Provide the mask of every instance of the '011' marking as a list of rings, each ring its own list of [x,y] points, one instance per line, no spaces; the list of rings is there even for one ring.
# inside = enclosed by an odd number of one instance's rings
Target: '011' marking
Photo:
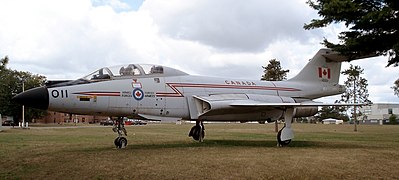
[[[52,90],[51,93],[52,97],[55,98],[60,98],[58,97],[63,98],[68,98],[68,91],[66,90]]]

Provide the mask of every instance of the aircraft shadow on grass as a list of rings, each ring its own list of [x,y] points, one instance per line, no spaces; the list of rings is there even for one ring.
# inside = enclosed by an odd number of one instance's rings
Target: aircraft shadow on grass
[[[128,151],[141,150],[171,149],[178,148],[210,148],[214,147],[227,148],[241,147],[252,148],[279,148],[276,143],[276,141],[270,140],[263,141],[259,140],[232,140],[207,140],[202,143],[191,142],[183,141],[173,141],[165,143],[151,144],[130,144],[124,149]],[[295,143],[292,143],[288,146],[280,148],[287,149],[307,148],[318,149],[353,149],[368,148],[377,149],[381,147],[376,146],[364,145],[354,144],[347,142],[334,142],[312,141],[295,141]],[[83,149],[77,150],[86,152],[89,151],[107,151],[111,150],[110,146],[104,146],[102,147],[90,147]]]
[[[190,143],[177,141],[173,142],[164,143],[156,144],[129,144],[128,149],[152,149],[173,148],[184,148],[207,147],[251,147],[270,148],[274,148],[278,147],[276,141],[270,140],[266,141],[252,140],[207,140],[202,143],[198,143],[194,142]],[[292,143],[288,146],[283,148],[297,147],[302,148],[306,148],[339,149],[363,148],[366,146],[359,145],[355,145],[350,143],[338,142],[333,142],[311,141],[295,141],[295,143]]]

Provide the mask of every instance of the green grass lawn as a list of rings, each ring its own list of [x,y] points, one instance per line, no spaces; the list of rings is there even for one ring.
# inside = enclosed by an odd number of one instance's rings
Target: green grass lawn
[[[116,149],[112,143],[116,135],[109,127],[99,127],[85,126],[77,128],[62,128],[34,127],[28,130],[20,129],[4,129],[0,134],[0,179],[186,179],[190,178],[203,179],[333,179],[341,178],[350,179],[370,178],[399,179],[399,126],[359,125],[359,132],[353,132],[353,125],[293,124],[296,137],[289,147],[277,148],[273,124],[206,124],[206,135],[204,143],[199,143],[186,136],[192,125],[188,124],[177,125],[173,124],[150,124],[146,126],[135,126],[127,127],[129,145],[124,149]]]

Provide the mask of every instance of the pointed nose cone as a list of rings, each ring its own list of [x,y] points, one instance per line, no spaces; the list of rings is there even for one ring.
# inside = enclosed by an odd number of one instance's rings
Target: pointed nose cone
[[[30,89],[17,95],[12,98],[13,101],[18,103],[24,105],[35,108],[42,109],[46,110],[48,108],[49,104],[49,98],[48,91],[46,87],[38,87],[36,88]]]

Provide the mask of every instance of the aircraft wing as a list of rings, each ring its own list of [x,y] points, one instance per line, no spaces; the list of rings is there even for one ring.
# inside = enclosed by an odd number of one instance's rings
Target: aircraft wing
[[[241,101],[233,103],[230,103],[230,106],[245,107],[281,107],[305,107],[324,106],[361,106],[370,105],[368,104],[348,103],[326,103],[310,101],[311,102],[293,103],[266,103],[257,101],[253,101],[249,100],[250,101]]]
[[[201,116],[218,115],[222,115],[226,113],[249,112],[278,109],[279,110],[283,110],[289,108],[306,107],[329,106],[355,106],[353,105],[363,106],[368,104],[348,103],[325,103],[312,101],[296,102],[292,99],[289,101],[285,101],[281,99],[283,98],[278,96],[262,95],[257,95],[253,96],[246,94],[216,94],[218,95],[204,96],[194,96],[194,102],[189,104],[195,104],[195,108],[190,107],[191,114],[196,114],[191,118],[195,119]]]

